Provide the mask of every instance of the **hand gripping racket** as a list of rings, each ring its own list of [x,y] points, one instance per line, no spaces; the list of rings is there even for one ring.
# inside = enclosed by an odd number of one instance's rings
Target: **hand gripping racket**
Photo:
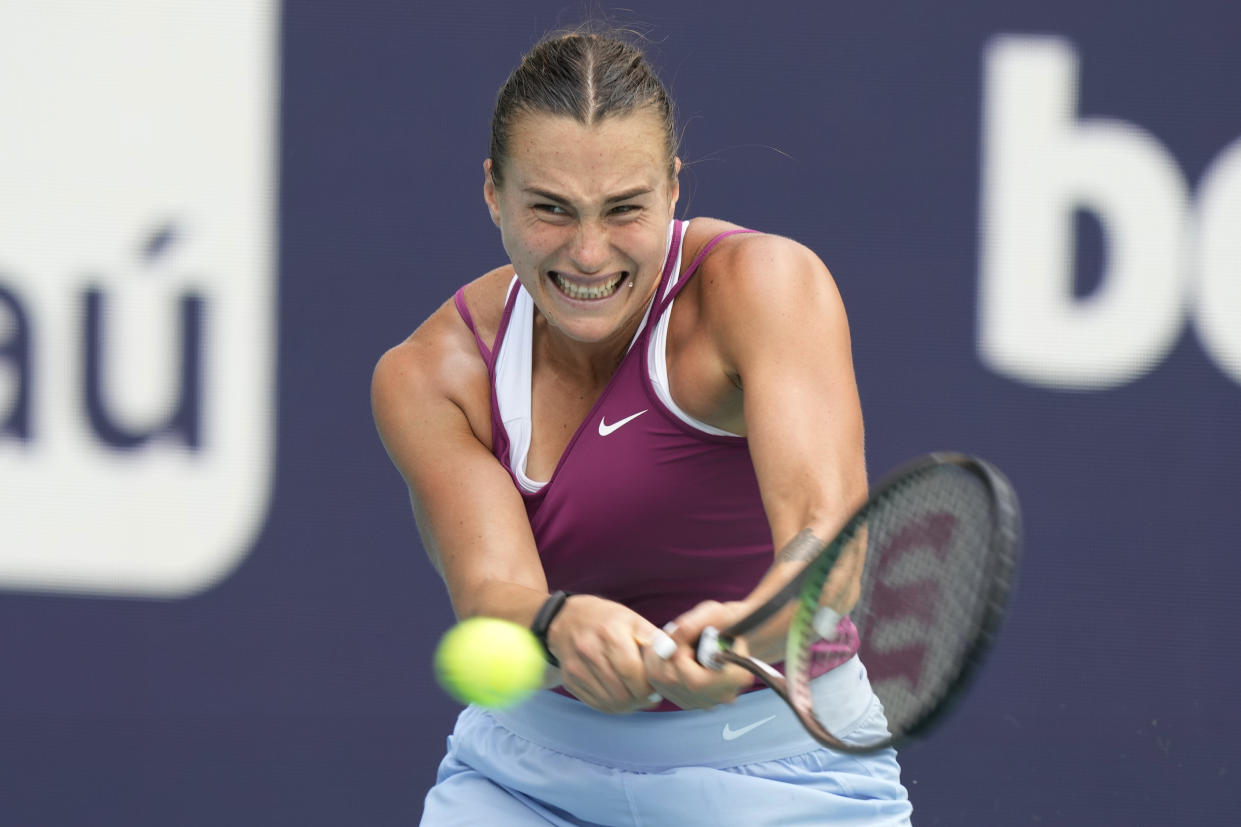
[[[872,752],[925,733],[965,691],[1000,625],[1020,552],[1020,512],[1016,494],[1003,474],[984,461],[957,453],[935,453],[912,461],[884,479],[838,533],[791,582],[751,614],[723,631],[707,628],[698,641],[698,662],[718,668],[727,661],[747,669],[783,697],[814,739],[833,749],[854,753]],[[815,643],[835,635],[840,616],[828,603],[837,596],[824,593],[830,571],[846,550],[866,551],[860,600],[848,614],[858,629],[861,658],[873,688],[883,704],[889,731],[884,737],[861,743],[851,737],[848,743],[828,731],[815,714],[810,682],[825,648]],[[793,606],[783,674],[765,662],[733,651],[732,642],[764,623],[791,602]]]

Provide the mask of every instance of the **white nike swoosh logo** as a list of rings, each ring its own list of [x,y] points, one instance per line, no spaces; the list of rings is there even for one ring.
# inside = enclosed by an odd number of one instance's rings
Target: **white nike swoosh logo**
[[[723,729],[722,736],[724,740],[730,741],[740,737],[775,718],[773,715],[746,726],[733,730],[730,725],[726,723]]]
[[[639,416],[647,412],[647,408],[643,410],[622,419],[612,424],[606,424],[605,417],[601,417],[598,427],[598,432],[600,436],[607,436]]]

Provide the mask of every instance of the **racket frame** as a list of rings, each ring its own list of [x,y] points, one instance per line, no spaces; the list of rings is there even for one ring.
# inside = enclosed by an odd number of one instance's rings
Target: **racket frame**
[[[1010,482],[998,468],[983,460],[958,452],[941,451],[918,457],[884,476],[832,540],[824,545],[797,575],[753,612],[722,631],[708,627],[699,638],[696,657],[703,666],[719,669],[727,662],[742,667],[761,680],[789,705],[809,734],[824,746],[846,753],[867,754],[900,744],[922,735],[938,724],[969,688],[998,633],[1014,581],[1020,552],[1021,518],[1018,498]],[[866,522],[871,511],[883,503],[896,487],[910,483],[915,477],[945,465],[954,465],[972,474],[985,487],[994,506],[988,549],[987,593],[975,635],[957,671],[938,701],[898,734],[876,743],[861,745],[846,743],[826,729],[815,713],[808,674],[792,680],[762,660],[732,650],[733,641],[765,623],[796,597],[802,600],[790,622],[786,650],[786,664],[798,653],[805,628],[820,628],[825,620],[817,601],[824,582],[845,547]],[[813,612],[810,618],[798,616]]]

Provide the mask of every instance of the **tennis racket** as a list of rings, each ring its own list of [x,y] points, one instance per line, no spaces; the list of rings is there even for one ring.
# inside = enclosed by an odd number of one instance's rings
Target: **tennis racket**
[[[723,630],[708,629],[698,638],[697,659],[705,666],[719,668],[730,662],[746,669],[780,694],[815,740],[833,749],[853,753],[869,753],[926,733],[963,694],[987,652],[1001,622],[1020,553],[1020,514],[1017,496],[1002,472],[982,460],[956,453],[934,453],[913,461],[883,479],[839,532],[781,591],[744,619]],[[824,671],[832,647],[818,643],[837,634],[841,617],[828,603],[839,596],[824,593],[829,574],[843,552],[865,551],[861,595],[849,616],[857,629],[860,655],[873,688],[883,705],[888,725],[888,735],[862,743],[851,737],[847,743],[827,730],[815,712],[810,678]],[[767,663],[732,650],[733,642],[772,618],[792,603],[783,674]]]

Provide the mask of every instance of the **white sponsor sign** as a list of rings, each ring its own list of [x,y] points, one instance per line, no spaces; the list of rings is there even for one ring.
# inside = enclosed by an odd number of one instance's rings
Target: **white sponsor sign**
[[[992,40],[984,54],[983,133],[978,348],[982,361],[999,373],[1033,385],[1077,389],[1106,389],[1132,382],[1162,363],[1190,323],[1207,357],[1236,382],[1241,381],[1241,138],[1228,142],[1204,172],[1194,193],[1172,154],[1154,134],[1122,119],[1079,116],[1077,109],[1080,63],[1076,48],[1065,38],[1007,36]],[[1102,225],[1107,242],[1100,288],[1083,298],[1073,295],[1073,214],[1078,209],[1092,213]]]
[[[0,6],[0,407],[0,589],[168,597],[198,593],[230,573],[251,548],[269,509],[275,452],[276,261],[276,134],[279,6],[274,0],[248,2],[120,0],[98,3],[5,0]]]

